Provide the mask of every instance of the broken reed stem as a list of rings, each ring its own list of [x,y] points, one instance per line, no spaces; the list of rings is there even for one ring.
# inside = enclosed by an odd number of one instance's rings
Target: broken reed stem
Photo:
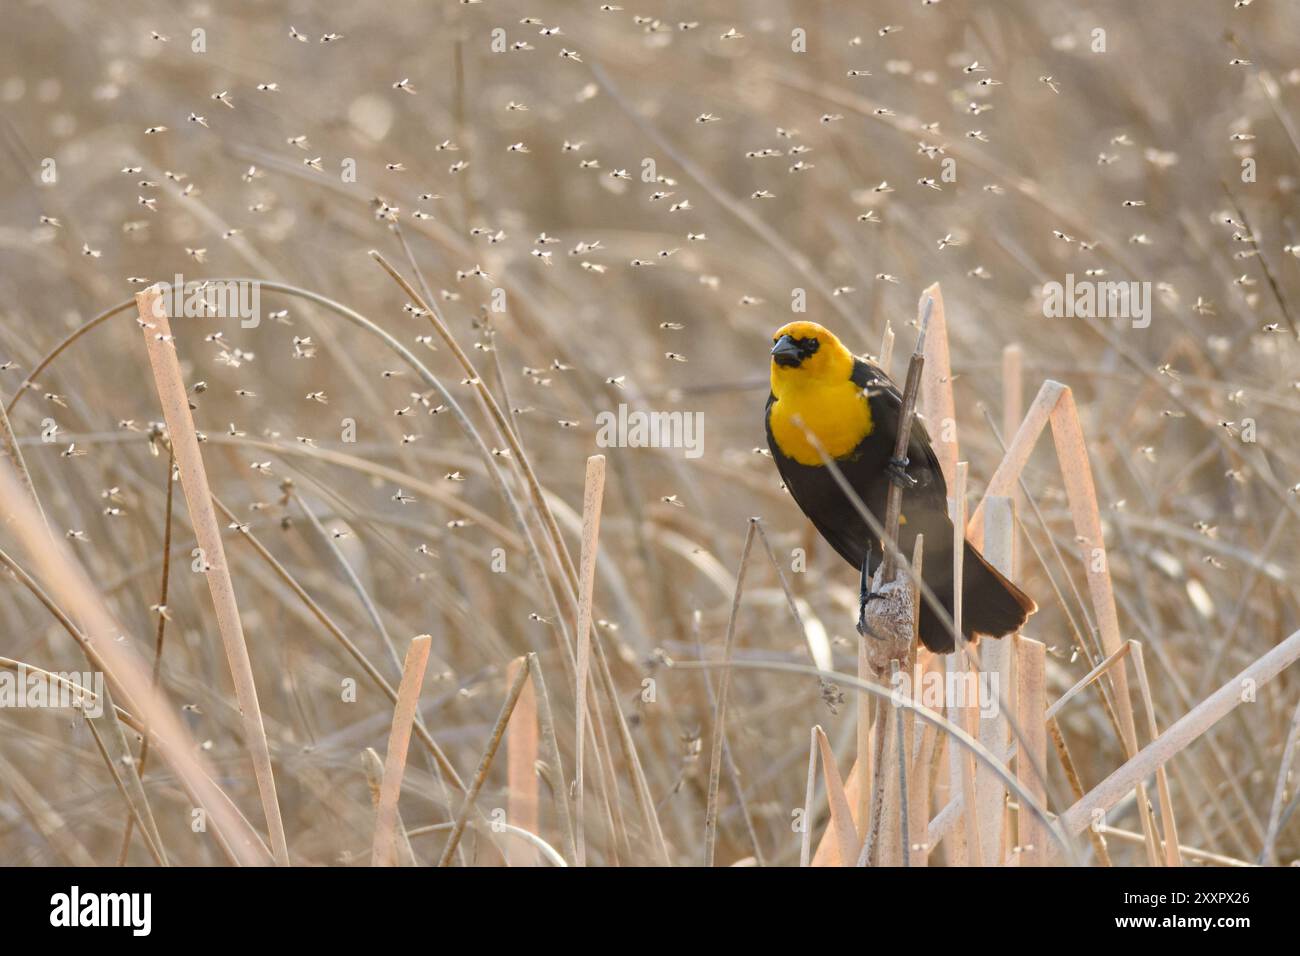
[[[205,574],[230,670],[268,830],[269,839],[277,865],[289,865],[289,855],[277,797],[271,759],[250,658],[196,433],[162,292],[158,286],[152,286],[136,295],[139,318],[152,371],[178,466],[196,540],[208,569]]]
[[[729,618],[723,657],[724,667],[719,679],[712,731],[705,826],[704,866],[710,867],[714,866],[718,809],[717,804],[720,778],[726,709],[731,679],[731,667],[725,666],[731,662],[738,616],[743,592],[745,576],[758,519],[750,518],[740,560]]]
[[[372,747],[366,747],[361,755],[363,770],[366,776],[372,805],[376,812],[376,826],[383,792],[383,781],[385,777],[383,761]],[[413,866],[417,865],[413,850],[409,841],[409,834],[398,811],[394,813],[393,840],[397,855],[396,866]]]
[[[933,297],[927,297],[922,312],[916,344],[910,361],[902,398],[902,404],[894,450],[894,458],[898,460],[906,459],[924,362],[924,347],[926,332],[933,304]],[[890,540],[882,543],[885,551],[883,581],[890,582],[894,580],[897,564],[896,559],[903,490],[899,483],[891,482],[888,493],[885,518],[883,526]]]
[[[431,646],[431,635],[424,634],[412,639],[406,654],[389,736],[379,800],[376,810],[376,820],[372,851],[372,866],[390,866],[394,865],[397,849],[395,831],[400,793],[413,725],[418,708],[420,694]]]
[[[471,809],[491,767],[494,758],[530,670],[528,657],[518,658],[519,663],[476,773],[458,813],[450,836],[438,865],[445,868],[449,865],[463,834]]]
[[[525,681],[516,710],[507,728],[507,819],[522,829],[531,832],[539,832],[539,802],[537,764],[539,745],[536,691],[531,681]],[[507,847],[507,858],[511,866],[528,866],[536,863],[536,854],[515,843]],[[529,666],[525,659],[512,662],[510,676],[514,676],[513,668]]]
[[[845,791],[845,786],[828,739],[820,725],[812,729],[819,753],[826,781],[827,799],[830,818],[830,828],[835,837],[841,864],[847,866],[858,857],[861,842],[853,823],[852,815]]]
[[[575,748],[576,752],[575,793],[576,843],[576,862],[578,866],[586,866],[584,795],[585,736],[587,719],[587,689],[591,652],[592,605],[596,560],[605,476],[605,456],[595,455],[587,459],[584,490],[579,586],[579,600],[575,634],[577,639],[575,700],[576,708]]]

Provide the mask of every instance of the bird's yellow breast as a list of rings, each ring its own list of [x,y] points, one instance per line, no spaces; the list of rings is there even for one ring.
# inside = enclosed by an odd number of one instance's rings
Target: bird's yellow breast
[[[871,433],[873,425],[869,401],[861,388],[848,379],[836,384],[810,383],[809,388],[790,385],[783,388],[771,406],[769,421],[772,435],[779,448],[786,456],[803,465],[818,466],[823,465],[823,459],[806,435],[811,432],[828,455],[836,459],[846,457]]]

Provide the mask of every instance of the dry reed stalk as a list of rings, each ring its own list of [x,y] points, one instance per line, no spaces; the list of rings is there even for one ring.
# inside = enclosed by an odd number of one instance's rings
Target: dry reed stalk
[[[818,756],[818,734],[819,726],[814,726],[810,732],[810,738],[804,801],[802,809],[800,851],[800,867],[805,868],[811,865],[811,838],[812,822],[811,817],[815,795],[816,771]],[[825,838],[821,846],[830,849],[835,845]],[[854,782],[850,781],[850,787]]]
[[[167,865],[159,845],[155,844],[152,834],[157,833],[156,826],[151,826],[141,819],[141,811],[137,807],[127,786],[118,772],[115,763],[92,719],[86,718],[83,711],[83,717],[96,745],[97,750],[110,773],[114,783],[127,808],[130,819],[138,825],[147,850],[159,867]]]
[[[1003,438],[1013,435],[1024,417],[1023,350],[1019,344],[1011,344],[1004,348],[1002,356],[1001,378],[1002,384],[1002,425],[1001,434]],[[1000,569],[1013,581],[1018,579],[1020,567],[1016,536],[1017,530],[1013,523],[1011,546],[1011,564],[1006,568]],[[1017,482],[1017,486],[1011,494],[1013,514],[1020,514],[1024,506],[1023,493]]]
[[[131,749],[119,719],[119,709],[113,701],[113,673],[87,635],[82,632],[71,618],[24,568],[1,548],[0,562],[43,606],[76,643],[92,669],[104,673],[106,678],[103,703],[111,730],[109,741],[113,749],[108,758],[112,764],[120,763],[127,768],[126,786],[133,804],[150,830],[150,839],[155,850],[163,853],[164,866],[166,859],[151,807],[140,777],[140,768],[131,753]],[[34,527],[33,534],[43,532],[52,547],[57,541],[49,534],[40,511],[35,511],[40,523]],[[110,765],[110,774],[116,777],[116,770]],[[37,504],[33,501],[31,505],[34,510]]]
[[[923,297],[921,303],[917,338],[903,389],[893,459],[906,460],[916,406],[924,370],[927,329],[933,310],[933,298]],[[882,542],[884,549],[882,580],[887,583],[894,581],[898,563],[898,551],[897,544],[901,513],[903,488],[898,482],[890,482],[883,525],[888,540]]]
[[[1046,784],[1039,769],[1046,766],[1046,705],[1045,644],[1017,634],[1014,639],[1016,651],[1016,692],[1017,722],[1021,730],[1021,739],[1016,761],[1017,778],[1039,803],[1045,803]],[[1048,860],[1047,834],[1040,820],[1030,814],[1019,813],[1017,824],[1018,859],[1021,866],[1041,866]]]
[[[282,486],[285,490],[287,498],[296,504],[304,514],[322,542],[340,566],[352,589],[356,594],[367,616],[376,630],[389,654],[393,664],[401,674],[402,664],[398,657],[396,649],[376,605],[334,538],[324,527],[312,509],[292,484],[286,481]]]
[[[854,826],[851,809],[830,743],[819,724],[813,728],[813,736],[816,742],[826,783],[830,820],[830,832],[834,835],[836,848],[841,866],[848,866],[858,858],[861,843]]]
[[[549,779],[552,795],[560,821],[566,855],[564,859],[566,864],[576,859],[576,849],[573,820],[569,802],[569,793],[558,743],[554,717],[545,681],[537,654],[532,651],[528,656],[530,681],[535,691],[538,706],[537,713],[540,731],[540,747],[545,766],[552,776]]]
[[[811,610],[807,602],[795,596],[786,577],[785,573],[768,539],[761,520],[756,519],[755,524],[758,535],[775,573],[794,621],[804,639],[813,662],[823,669],[831,669],[832,657],[829,641],[824,632],[814,635],[814,629],[804,622],[804,616],[800,610],[801,604],[811,615]]]
[[[605,478],[605,456],[595,454],[587,459],[584,489],[579,589],[575,635],[577,641],[575,703],[576,718],[575,743],[576,762],[575,781],[576,860],[578,866],[586,866],[585,814],[584,809],[584,761],[588,698],[588,677],[591,653],[592,606],[596,560]]]
[[[158,688],[161,675],[161,658],[168,617],[166,612],[169,589],[171,561],[171,547],[174,511],[174,476],[175,458],[169,447],[168,460],[165,473],[165,488],[164,526],[161,559],[162,568],[159,594],[154,653],[151,676],[154,689]],[[135,824],[135,817],[128,817],[118,858],[118,866],[125,865]],[[143,780],[149,754],[149,734],[147,728],[143,734],[138,761],[138,776]]]
[[[723,757],[727,774],[736,798],[738,809],[742,817],[754,851],[753,859],[756,866],[767,866],[748,800],[745,795],[744,785],[731,748],[724,734],[723,743]],[[701,615],[698,610],[692,614],[691,636],[693,648],[697,656],[702,659],[704,655],[700,634]],[[706,672],[702,675],[707,707],[711,711],[716,708],[716,694],[710,674]],[[762,528],[761,521],[754,521],[759,537],[772,560],[776,560]],[[781,576],[780,566],[776,564],[777,575]]]
[[[716,667],[738,670],[768,671],[815,677],[841,685],[895,704],[942,732],[949,741],[972,752],[977,760],[992,769],[1021,801],[1027,802],[1031,811],[1046,825],[1054,830],[1052,815],[1020,785],[1017,779],[973,737],[963,728],[945,719],[941,714],[913,701],[893,697],[891,691],[874,681],[861,681],[853,674],[819,671],[815,667],[790,662],[770,660],[733,660],[729,662],[697,661],[679,661],[672,664],[673,668],[690,669]],[[1058,842],[1064,842],[1061,834],[1053,832]]]
[[[394,832],[398,814],[398,805],[412,730],[418,708],[420,695],[431,646],[431,636],[426,634],[412,638],[405,656],[396,704],[388,740],[380,797],[376,809],[376,818],[372,849],[371,866],[393,866],[396,859],[397,846]]]
[[[104,672],[106,680],[121,688],[127,706],[142,724],[154,728],[154,742],[190,797],[212,817],[213,829],[221,849],[232,861],[245,865],[259,865],[270,861],[271,854],[231,800],[214,782],[202,755],[160,691],[153,689],[146,666],[125,646],[110,638],[121,632],[87,575],[62,541],[51,541],[43,519],[24,494],[7,461],[0,462],[0,512],[26,548],[33,563],[61,601],[82,622],[87,638],[100,636],[96,669]]]
[[[31,500],[39,515],[42,525],[48,529],[48,522],[31,478],[19,444],[14,434],[8,415],[0,403],[0,443],[16,474],[23,489]],[[21,389],[15,396],[14,402],[21,393]]]
[[[871,787],[869,791],[869,803],[864,821],[866,834],[860,841],[861,851],[854,859],[856,866],[878,866],[880,861],[880,835],[884,822],[886,796],[890,780],[889,773],[889,738],[892,727],[892,714],[885,702],[876,702],[874,708],[875,716],[871,733],[870,770]],[[869,679],[879,679],[873,673]],[[843,865],[850,865],[846,860]]]
[[[1084,797],[1084,790],[1076,768],[1058,721],[1054,718],[1048,717],[1046,724],[1069,785],[1073,801]],[[1088,835],[1094,851],[1101,866],[1106,867],[1113,865],[1104,839],[1101,834],[1092,828],[1088,828]]]
[[[1180,856],[1194,861],[1228,867],[1240,867],[1249,868],[1258,865],[1251,862],[1185,845],[1181,845],[1177,848]],[[1106,826],[1103,831],[1107,837],[1115,837],[1125,842],[1135,844],[1144,843],[1146,838],[1143,834],[1111,826]]]
[[[0,773],[13,800],[26,814],[32,826],[49,844],[51,848],[71,866],[93,868],[97,866],[97,862],[85,846],[77,837],[58,810],[45,799],[37,788],[33,786],[21,772],[0,753]]]
[[[828,830],[819,839],[815,850],[808,865],[815,867],[832,867],[845,866],[840,857],[837,843],[833,833]],[[864,785],[858,777],[863,776],[869,777],[869,768],[863,773],[864,768],[855,761],[849,774],[844,780],[845,795],[851,809],[856,809],[862,789],[870,790],[870,783]],[[810,755],[810,773],[814,773],[817,756],[816,744],[814,735],[813,749]],[[805,809],[805,813],[811,813],[811,802]],[[860,829],[856,824],[855,817],[855,830]],[[809,802],[813,798],[810,793]]]
[[[909,723],[911,719],[910,714],[905,717],[901,715],[896,716],[896,751],[894,759],[898,774],[898,801],[894,813],[896,827],[888,827],[886,834],[897,834],[897,843],[891,838],[886,842],[882,856],[886,865],[907,867],[911,865],[910,844],[910,815],[908,789]],[[892,676],[896,681],[900,673],[897,662],[891,662],[893,667]]]
[[[129,826],[137,818],[142,818],[148,829],[149,848],[159,865],[167,865],[166,856],[152,810],[141,779],[142,764],[132,759],[131,747],[119,722],[116,709],[112,703],[111,691],[106,687],[107,710],[112,752],[103,746],[103,741],[96,737],[113,779],[124,787],[123,793],[132,812],[128,819]],[[6,412],[0,407],[0,443],[24,490],[28,495],[51,542],[54,542],[53,534]],[[114,764],[118,760],[126,767],[126,781],[121,781]],[[78,641],[89,662],[94,666],[87,642]],[[130,836],[128,829],[121,854],[124,859]]]
[[[872,606],[877,602],[869,602],[859,626],[858,675],[860,680],[881,680],[889,669],[889,660],[907,660],[915,634],[914,615],[908,615],[914,600],[904,594],[898,597],[899,607],[893,610]],[[864,836],[862,864],[873,865],[878,845],[878,830],[888,783],[885,765],[886,715],[878,710],[877,726],[873,735],[870,722],[870,701],[860,696],[858,702],[857,765],[868,769],[863,778],[872,780],[871,787],[863,786],[857,794],[858,821]],[[924,294],[919,304],[918,331],[902,394],[898,428],[893,453],[894,460],[906,460],[925,364],[927,329],[933,313],[934,298]],[[903,487],[894,481],[889,487],[882,529],[883,560],[877,571],[877,580],[888,586],[896,581],[898,565],[898,533],[901,522]],[[904,615],[901,629],[888,620],[889,614]],[[900,578],[900,586],[907,588],[906,578]],[[910,616],[913,627],[906,628]]]
[[[376,832],[378,828],[378,813],[383,796],[384,764],[382,760],[373,748],[367,747],[361,753],[363,770],[365,774],[373,808],[376,812]],[[409,841],[409,834],[403,822],[399,811],[395,809],[393,830],[396,855],[396,864],[402,866],[413,866],[417,865],[413,849]]]
[[[909,866],[918,867],[927,866],[932,842],[927,831],[930,815],[933,777],[932,772],[933,756],[940,743],[938,732],[933,725],[927,723],[922,726],[920,736],[916,743],[908,785],[908,790],[911,796],[908,825],[910,843],[907,849]],[[918,676],[926,672],[919,663],[913,671]],[[909,713],[908,718],[915,721],[914,716]]]
[[[1172,725],[1158,737],[1109,775],[1096,787],[1061,815],[1061,822],[1067,833],[1078,833],[1092,822],[1094,813],[1103,813],[1121,799],[1140,782],[1196,740],[1211,727],[1241,704],[1244,690],[1257,691],[1300,657],[1300,631],[1296,631],[1240,672]]]
[[[484,408],[511,449],[515,464],[530,491],[536,516],[545,531],[548,551],[575,616],[581,613],[577,596],[578,576],[547,499],[515,430],[434,307],[417,293],[377,251],[370,254],[406,293],[423,308],[440,337],[466,372]],[[620,742],[631,765],[634,790],[648,830],[661,861],[667,863],[666,846],[638,754],[617,700],[602,646],[597,642],[595,652],[601,689],[606,692]],[[485,447],[462,414],[462,424],[477,443],[500,491],[506,497],[527,540],[564,634],[560,641],[567,670],[573,650],[568,639],[564,613],[544,571],[545,565],[531,531],[509,489],[501,480]],[[622,808],[616,799],[611,801],[609,790],[616,782],[612,769],[613,757],[609,750],[602,722],[591,727],[603,773],[599,776],[606,813],[613,828],[615,818],[622,821]],[[456,410],[454,399],[434,380],[446,403]],[[616,831],[626,837],[626,827],[618,826]],[[599,717],[600,707],[597,701],[596,708]]]
[[[886,320],[885,328],[882,337],[878,365],[888,376],[890,369],[896,337],[890,321]]]
[[[272,764],[250,659],[208,482],[162,293],[156,285],[136,294],[137,309],[150,362],[198,546],[208,569],[205,574],[231,674],[266,821],[270,843],[277,865],[289,865],[288,850],[276,792]]]
[[[398,693],[357,646],[271,553],[250,529],[241,536],[254,550],[257,555],[298,598],[312,615],[357,663],[392,703],[397,705]],[[436,762],[440,770],[457,790],[464,791],[466,786],[443,750],[421,722],[416,721],[414,731]],[[217,509],[230,521],[236,521],[234,514],[214,495],[212,500]]]
[[[864,695],[859,695],[856,704],[856,756],[854,767],[863,767],[863,780],[876,780],[872,741],[872,716],[873,704],[872,699]],[[871,817],[873,786],[859,786],[854,796],[854,815],[861,843],[867,843]],[[860,634],[857,643],[857,672],[860,680],[872,679],[872,671],[868,653],[867,637]]]
[[[1132,642],[1126,642],[1118,651],[1097,664],[1090,672],[1076,682],[1070,689],[1046,709],[1046,720],[1049,725],[1055,723],[1056,717],[1070,701],[1114,667],[1129,656]],[[947,835],[952,826],[963,818],[965,802],[963,794],[959,794],[945,805],[929,824],[928,837],[932,843],[936,843]],[[1007,760],[1016,755],[1019,741],[1013,739],[1006,748]],[[1080,790],[1076,797],[1082,797],[1084,793]]]
[[[1050,423],[1056,452],[1085,569],[1089,592],[1105,654],[1114,654],[1121,646],[1117,612],[1089,458],[1072,392],[1062,384],[1049,380],[1043,384],[985,491],[985,498],[1012,493],[1042,430]],[[1129,756],[1137,751],[1136,728],[1124,669],[1108,673],[1114,693],[1116,716],[1122,741]],[[978,547],[982,547],[984,523],[984,500],[971,516],[966,535]]]
[[[971,686],[967,679],[973,666],[968,656],[969,649],[962,633],[964,560],[965,497],[969,467],[966,461],[958,461],[955,465],[948,504],[953,536],[953,609],[954,653],[943,658],[947,675],[955,675],[958,679],[945,681],[945,691]],[[975,793],[975,765],[972,757],[966,752],[949,747],[949,791],[962,796],[963,813],[950,835],[947,850],[949,865],[978,865],[982,859]],[[977,711],[969,700],[946,700],[949,720],[969,733],[979,733],[975,723]]]
[[[986,768],[978,767],[975,776],[976,813],[983,866],[999,866],[1006,857],[1006,790]],[[984,558],[1010,579],[1014,565],[1015,518],[1011,498],[1000,496],[987,500]],[[1007,636],[1001,639],[981,641],[980,662],[995,695],[1011,688],[1013,643]],[[978,739],[992,754],[1001,755],[1007,752],[1010,727],[1001,711],[986,720],[981,712],[978,719]]]
[[[1165,853],[1164,864],[1174,868],[1182,865],[1178,847],[1178,833],[1174,815],[1166,767],[1162,765],[1156,771],[1157,786],[1163,832],[1157,836],[1163,843]],[[1132,641],[1134,668],[1138,681],[1148,727],[1148,737],[1153,740],[1159,736],[1154,704],[1140,642]],[[1149,819],[1149,814],[1142,814],[1144,823]],[[1143,799],[1145,795],[1140,794],[1138,799]],[[1151,830],[1155,831],[1153,820]],[[1153,839],[1158,835],[1152,832]]]
[[[523,665],[516,670],[481,760],[455,820],[448,840],[439,863],[439,867],[447,867],[456,851],[478,794],[484,783],[529,673],[528,657],[518,659]]]
[[[737,621],[744,590],[744,581],[758,520],[750,517],[737,572],[735,589],[730,611],[723,655],[723,667],[716,696],[712,729],[705,826],[704,865],[711,868],[714,864],[718,810],[718,796],[725,731],[725,718],[731,680],[731,665],[734,646]]]
[[[436,307],[427,301],[387,261],[378,251],[371,250],[370,254],[417,306],[422,310],[434,329],[465,372],[484,408],[492,420],[502,439],[508,444],[528,486],[538,519],[546,530],[555,554],[559,557],[561,573],[570,590],[578,584],[578,575],[554,517],[526,451],[518,441],[509,421],[476,369],[447,327]]]
[[[918,412],[926,424],[934,451],[939,462],[946,484],[951,488],[955,479],[959,450],[949,351],[949,341],[942,294],[940,284],[936,282],[922,292],[917,315],[924,316],[929,311],[928,329],[925,335],[925,358],[917,403]]]
[[[522,688],[519,700],[507,728],[507,819],[518,828],[540,834],[538,784],[536,764],[539,750],[537,699],[532,680],[527,680]],[[536,853],[515,842],[508,847],[507,858],[511,866],[531,866],[537,864]],[[515,670],[520,667],[532,668],[527,660],[512,662],[508,673],[513,679]]]
[[[876,736],[872,759],[874,785],[866,836],[858,862],[859,866],[898,866],[904,863],[904,849],[910,842],[910,822],[907,818],[907,752],[902,744],[915,721],[912,712],[895,705],[894,700],[913,701],[912,694],[891,681],[891,700],[878,702]],[[888,661],[891,678],[896,679],[905,667],[912,673],[915,669],[917,645],[914,639],[909,641],[907,653],[902,661],[892,657]],[[918,578],[923,574],[924,534],[918,534],[915,539],[909,572]],[[908,588],[904,593],[905,599],[910,599],[911,633],[916,634],[919,628],[920,598],[919,588]],[[889,799],[895,777],[899,780],[898,800]],[[880,681],[881,674],[873,674],[873,679]],[[891,748],[891,737],[897,738]],[[910,853],[906,860],[910,866]]]
[[[1261,865],[1276,863],[1275,843],[1280,826],[1282,807],[1298,741],[1300,741],[1300,703],[1298,703],[1289,726],[1271,806],[1265,839],[1257,862]]]

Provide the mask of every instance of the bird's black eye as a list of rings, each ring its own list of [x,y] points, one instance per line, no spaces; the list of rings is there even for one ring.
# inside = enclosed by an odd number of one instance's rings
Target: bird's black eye
[[[798,345],[800,351],[801,357],[806,358],[814,354],[818,351],[820,344],[817,338],[808,338],[798,340],[796,344]]]

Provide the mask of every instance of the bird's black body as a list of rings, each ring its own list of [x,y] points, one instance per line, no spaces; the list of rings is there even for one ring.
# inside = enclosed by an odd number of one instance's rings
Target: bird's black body
[[[899,547],[910,560],[917,533],[924,533],[923,579],[951,616],[953,608],[953,528],[947,512],[946,482],[923,424],[914,419],[908,450],[907,474],[916,483],[904,491]],[[824,538],[850,565],[860,570],[871,548],[868,572],[873,574],[882,557],[880,542],[827,467],[801,464],[784,453],[771,433],[770,412],[776,398],[770,394],[766,414],[768,442],[783,480],[798,505]],[[836,459],[837,468],[879,524],[883,522],[891,479],[889,467],[897,439],[902,400],[899,391],[879,368],[858,359],[851,374],[854,384],[867,391],[872,421],[871,431],[851,453]],[[969,640],[975,633],[999,637],[1018,628],[1034,608],[1033,602],[993,568],[967,542],[963,565],[963,633]],[[926,601],[922,600],[918,634],[928,649],[944,654],[954,649],[953,635]]]

